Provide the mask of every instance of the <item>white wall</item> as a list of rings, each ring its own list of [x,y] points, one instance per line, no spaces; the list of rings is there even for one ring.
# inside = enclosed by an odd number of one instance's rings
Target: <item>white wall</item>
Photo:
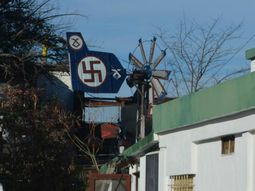
[[[251,179],[255,177],[255,133],[253,133],[253,137],[252,142],[253,146],[252,151],[253,149],[253,156],[252,154],[253,158],[252,160],[253,168],[251,168],[251,170],[253,173],[252,172],[253,177],[251,177]],[[255,190],[255,182],[253,179],[252,182],[252,189]]]
[[[255,180],[254,182],[255,176],[255,131],[250,132],[252,133],[248,133],[246,134],[247,138],[247,140],[246,138],[248,144],[247,151],[247,171],[248,169],[247,176],[247,190],[255,191]]]
[[[146,168],[146,156],[144,156],[140,158],[140,176],[138,188],[139,191],[145,191],[146,174],[145,170]]]
[[[159,167],[159,180],[165,185],[160,185],[160,191],[169,190],[168,186],[169,182],[169,176],[174,175],[191,174],[195,174],[195,191],[222,191],[226,190],[237,191],[254,191],[255,187],[255,179],[254,175],[255,169],[255,145],[254,137],[255,121],[255,111],[249,111],[232,116],[223,118],[187,128],[181,128],[163,135],[159,135],[160,159],[161,163]],[[221,136],[236,134],[235,145],[235,152],[230,155],[221,155]]]
[[[138,177],[138,181],[136,181],[137,177],[133,174],[139,172],[139,165],[137,164],[134,165],[130,166],[129,171],[130,176],[131,174],[131,189],[132,191],[136,191],[136,187],[138,186],[137,183],[138,185],[140,181]]]
[[[198,145],[197,168],[195,174],[196,174],[195,181],[195,186],[197,191],[221,191],[226,190],[237,191],[244,190],[246,183],[246,163],[245,146],[245,142],[243,137],[235,137],[235,151],[233,154],[225,155],[221,155],[221,140],[215,140],[202,143]]]
[[[169,161],[167,159],[167,154],[166,149],[165,147],[161,147],[160,151],[159,152],[159,183],[158,181],[159,189],[157,190],[161,191],[168,190],[168,191],[170,190],[169,187],[169,177],[165,175],[167,174],[166,171],[166,166],[168,162],[169,164]]]

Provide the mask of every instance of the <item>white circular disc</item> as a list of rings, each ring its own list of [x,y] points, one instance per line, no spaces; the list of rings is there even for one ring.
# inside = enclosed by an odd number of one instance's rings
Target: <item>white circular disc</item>
[[[106,78],[106,69],[105,65],[101,60],[96,57],[92,56],[87,56],[80,61],[78,65],[78,75],[80,80],[86,85],[90,87],[97,87],[104,83],[104,82]]]
[[[83,42],[80,36],[76,35],[72,35],[69,39],[69,44],[72,49],[77,50],[81,49],[83,45]]]

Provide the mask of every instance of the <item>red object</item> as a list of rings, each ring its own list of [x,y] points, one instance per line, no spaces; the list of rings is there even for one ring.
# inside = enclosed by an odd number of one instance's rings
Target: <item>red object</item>
[[[118,136],[119,131],[119,127],[116,125],[111,124],[107,123],[103,124],[101,126],[101,135],[102,139],[106,139],[115,138]]]

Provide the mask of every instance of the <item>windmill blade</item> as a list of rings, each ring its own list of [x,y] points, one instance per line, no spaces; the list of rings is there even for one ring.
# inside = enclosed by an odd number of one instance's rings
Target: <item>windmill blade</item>
[[[142,39],[139,39],[139,45],[141,53],[143,60],[144,64],[148,63],[147,62],[146,55],[145,54],[144,47],[142,41]]]
[[[155,91],[157,97],[162,97],[166,95],[167,95],[166,90],[165,90],[163,85],[162,84],[159,80],[160,79],[156,79],[154,77],[151,81],[153,90]]]
[[[152,71],[152,76],[158,79],[158,78],[166,80],[170,79],[169,78],[169,74],[170,76],[171,71],[167,70],[156,70]]]
[[[149,63],[152,64],[152,60],[153,60],[154,53],[156,42],[156,37],[153,37],[153,40],[151,42],[150,52],[149,57]]]
[[[129,55],[129,60],[132,61],[133,64],[138,68],[143,68],[143,64],[131,53]]]
[[[166,50],[162,50],[160,55],[159,56],[152,65],[152,69],[155,69],[162,60],[166,55]]]

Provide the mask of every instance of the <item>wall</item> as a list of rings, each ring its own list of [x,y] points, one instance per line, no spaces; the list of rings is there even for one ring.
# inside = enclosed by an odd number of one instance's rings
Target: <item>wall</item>
[[[221,140],[219,139],[205,142],[197,144],[197,167],[195,170],[196,177],[195,178],[195,186],[197,191],[220,191],[227,190],[236,191],[245,190],[246,186],[246,180],[247,178],[246,173],[247,169],[246,168],[247,162],[246,164],[247,157],[245,153],[245,149],[246,145],[245,143],[245,139],[242,135],[235,138],[235,151],[233,154],[223,155],[221,153]]]
[[[212,88],[204,89],[190,95],[185,96],[163,104],[158,105],[153,107],[153,125],[154,133],[162,133],[166,131],[203,122],[221,117],[230,116],[228,115],[238,113],[241,111],[246,111],[250,109],[255,108],[255,101],[254,97],[255,93],[255,72],[249,74],[239,78],[233,80],[227,81]]]
[[[139,179],[139,175],[138,177],[134,174],[139,173],[139,165],[137,164],[133,164],[135,165],[131,165],[129,168],[129,173],[131,176],[131,190],[133,191],[137,191],[138,185],[139,187],[139,181],[140,183]]]
[[[147,186],[149,185],[149,187],[151,184],[151,187],[148,188],[150,189],[146,189],[146,176],[148,176],[148,174],[146,171],[146,161],[147,156],[154,156],[160,152],[156,151],[155,152],[151,152],[144,155],[139,158],[139,165],[136,165],[130,166],[129,171],[130,176],[131,174],[131,189],[132,191],[136,191],[136,178],[133,174],[139,172],[140,174],[140,176],[138,180],[138,186],[137,184],[138,191],[144,191],[151,190],[155,190],[154,183],[157,182],[160,187],[162,185],[159,176],[156,175],[159,174],[155,171],[158,171],[154,169],[149,169],[155,172],[155,176],[155,177],[152,176],[148,177],[149,178],[147,181],[149,180],[151,181]],[[159,157],[158,165],[160,166],[161,164],[160,158]],[[152,168],[155,167],[154,164],[153,164]],[[160,169],[160,167],[158,168]],[[160,188],[159,190],[161,190]]]
[[[160,159],[159,180],[161,181],[160,186],[160,190],[169,190],[169,176],[173,175],[192,174],[196,174],[195,181],[195,191],[221,191],[225,190],[238,191],[242,190],[253,191],[254,187],[255,153],[255,143],[254,139],[255,121],[255,110],[252,110],[243,112],[230,116],[209,121],[195,125],[181,128],[159,134]],[[224,156],[221,153],[221,136],[233,134],[236,134],[235,145],[235,150],[234,154]]]
[[[145,191],[146,174],[145,170],[146,168],[146,156],[142,156],[144,157],[140,157],[140,176],[138,188],[138,191]]]
[[[71,79],[69,74],[65,72],[52,72],[52,76],[47,76],[49,77],[43,76],[43,75],[38,78],[37,85],[39,88],[43,88],[45,91],[45,97],[46,99],[51,98],[57,98],[63,107],[68,111],[72,111],[73,109],[73,92],[71,88]]]

